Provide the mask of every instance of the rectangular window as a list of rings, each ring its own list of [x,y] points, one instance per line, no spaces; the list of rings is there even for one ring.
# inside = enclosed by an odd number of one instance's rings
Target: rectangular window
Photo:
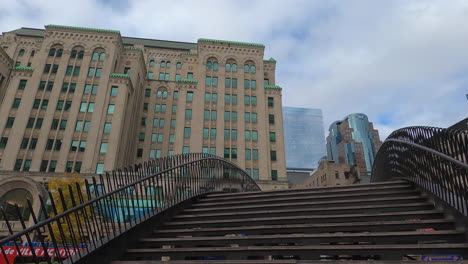
[[[83,123],[84,125],[83,121],[76,121],[75,131],[79,132],[82,131],[83,127]]]
[[[275,123],[275,119],[273,114],[269,114],[269,124],[274,124]]]
[[[250,117],[250,113],[249,112],[245,112],[244,118],[246,123],[247,123],[251,122]]]
[[[64,101],[63,100],[59,100],[57,103],[56,110],[63,110],[64,105]]]
[[[270,142],[276,142],[276,136],[275,132],[269,132],[269,138]]]
[[[246,95],[245,94],[244,101],[245,106],[246,105],[250,105],[250,96]]]
[[[45,150],[47,151],[51,151],[53,147],[54,139],[48,139],[46,143],[46,145]]]
[[[245,149],[245,156],[246,160],[251,160],[251,150],[249,149]]]
[[[211,100],[211,94],[209,93],[205,93],[205,102],[210,102]]]
[[[256,96],[252,96],[251,99],[251,104],[252,106],[256,106],[257,104],[257,97]]]
[[[256,89],[256,80],[251,80],[251,86],[250,84],[251,89]]]
[[[231,151],[231,158],[233,159],[237,159],[237,148],[232,148]]]
[[[29,148],[30,150],[34,150],[36,147],[36,146],[38,139],[36,138],[31,138],[31,143],[30,141]]]
[[[66,129],[67,121],[68,120],[62,120],[61,119],[60,124],[59,130],[65,130]]]
[[[94,76],[99,77],[100,77],[102,73],[102,68],[97,68],[96,71],[96,75]]]
[[[185,114],[185,119],[187,120],[191,120],[192,118],[192,109],[186,109]]]
[[[47,88],[46,89],[47,91],[51,91],[53,87],[54,83],[55,82],[49,81],[47,84]]]
[[[210,154],[212,155],[216,155],[216,148],[214,147],[210,147]]]
[[[212,77],[212,86],[213,86],[217,87],[218,85],[218,77]]]
[[[258,131],[254,130],[252,130],[252,141],[257,142],[258,140]]]
[[[117,96],[118,92],[118,87],[116,86],[112,86],[111,89],[111,94],[109,95],[113,96]]]
[[[19,108],[19,106],[21,102],[21,98],[15,98],[13,103],[12,108],[15,109]]]
[[[84,152],[86,148],[87,142],[85,141],[81,141],[79,147],[79,152]]]
[[[114,104],[110,104],[108,105],[107,114],[114,114],[115,109],[115,105]]]
[[[164,74],[165,73],[161,72],[159,74],[159,80],[164,80]]]
[[[88,70],[88,75],[86,76],[90,77],[93,77],[95,74],[96,69],[94,67],[90,67]]]
[[[232,103],[233,105],[237,105],[237,95],[232,95]]]
[[[225,104],[230,104],[231,102],[231,95],[229,94],[225,94]]]
[[[225,111],[224,118],[225,121],[230,121],[230,112],[229,111]]]
[[[175,142],[175,138],[174,134],[170,134],[169,137],[169,141],[170,143],[174,143]]]
[[[177,111],[177,105],[172,105],[172,113],[176,113]]]
[[[140,142],[143,142],[145,139],[145,133],[139,133],[139,137],[138,137]]]
[[[86,112],[88,107],[88,106],[87,102],[81,102],[80,108],[80,112]]]
[[[269,79],[264,79],[264,84],[263,82],[264,86],[266,85],[269,85]]]
[[[231,78],[226,78],[225,81],[225,88],[230,88],[231,86]]]
[[[153,80],[154,78],[154,73],[152,72],[148,72],[148,78],[149,80]]]
[[[277,159],[276,151],[270,151],[270,155],[271,161],[276,161]]]
[[[273,181],[277,181],[278,179],[278,174],[277,170],[271,170],[271,176]]]
[[[45,172],[47,169],[48,164],[48,160],[42,160],[40,168],[40,172]]]
[[[46,86],[46,81],[41,81],[39,85],[38,90],[44,90]],[[67,82],[67,86],[68,88],[68,84]],[[64,86],[66,85],[64,84],[63,84]],[[63,91],[63,88],[62,89]]]
[[[152,143],[156,143],[157,139],[157,134],[156,133],[152,133],[151,137],[151,141]]]
[[[228,148],[224,148],[224,157],[225,159],[229,159],[230,157],[230,149]]]
[[[236,111],[232,111],[231,114],[231,120],[233,121],[237,121],[237,112]]]
[[[104,126],[104,134],[109,134],[111,130],[112,126],[112,123],[105,123]]]
[[[255,180],[259,180],[259,170],[257,169],[253,169],[252,174],[252,178]]]
[[[40,129],[42,127],[43,119],[42,118],[38,118],[36,121],[35,127],[36,129]]]
[[[206,76],[205,83],[206,86],[211,86],[211,77],[210,76]]]
[[[96,174],[102,174],[104,171],[104,163],[97,163],[96,170]]]
[[[253,149],[252,152],[253,160],[258,160],[258,156],[259,158],[258,153],[258,149]]]
[[[54,130],[58,129],[59,121],[58,119],[53,119],[51,126],[51,129]]]
[[[193,92],[187,92],[186,102],[192,102],[193,100]]]
[[[170,79],[170,74],[169,73],[165,73],[165,81],[169,81]]]
[[[91,121],[85,121],[84,123],[84,127],[83,131],[85,132],[89,132],[90,127],[91,123]]]
[[[179,95],[179,92],[178,91],[174,91],[173,95],[173,99],[175,100],[178,99]]]
[[[149,105],[148,103],[143,103],[143,109],[144,111],[148,111]]]
[[[11,128],[13,126],[15,119],[14,117],[8,117],[6,125],[6,128]]]
[[[52,71],[50,72],[55,73],[57,73],[58,69],[58,66],[60,65],[54,64],[52,67]]]
[[[208,147],[202,147],[202,153],[207,154],[209,153],[209,151]]]
[[[204,120],[209,120],[210,116],[210,110],[204,110]]]
[[[24,90],[26,86],[27,82],[27,80],[20,80],[18,88],[18,90]]]
[[[157,141],[158,143],[162,143],[163,141],[163,134],[158,134],[158,138]]]
[[[48,103],[48,99],[44,99],[41,104],[41,105],[40,109],[45,110],[47,109]]]
[[[203,128],[203,137],[204,139],[208,139],[209,137],[209,128]]]
[[[335,178],[338,179],[339,179],[339,172],[337,171],[335,171]]]
[[[27,128],[33,128],[35,120],[35,118],[30,118],[28,119]]]
[[[193,73],[189,72],[187,74],[187,79],[193,79]]]
[[[211,113],[211,120],[217,120],[217,111],[216,110],[212,110]]]
[[[257,113],[252,113],[251,115],[251,119],[252,123],[257,123]]]
[[[176,126],[176,119],[171,119],[171,125],[170,126],[171,128],[175,128]]]
[[[229,140],[230,138],[230,130],[229,129],[225,129],[224,132],[224,138],[225,140]]]
[[[131,68],[127,67],[125,67],[124,70],[124,74],[130,75],[131,71]]]
[[[66,73],[67,76],[72,75],[73,71],[73,66],[67,66]]]
[[[57,164],[57,161],[55,160],[51,160],[50,162],[48,171],[51,172],[55,172]]]
[[[245,132],[245,139],[246,141],[250,141],[251,139],[251,131],[247,130]]]
[[[151,89],[145,89],[145,97],[150,97],[151,95]]]
[[[245,89],[249,89],[250,87],[250,80],[245,79],[244,82],[244,87]]]
[[[184,146],[182,152],[183,154],[187,154],[190,153],[190,147],[188,146]]]
[[[231,134],[231,139],[233,140],[237,140],[237,129],[232,129]]]
[[[177,81],[181,79],[181,75],[180,74],[176,74],[175,77],[176,82]]]
[[[20,146],[20,149],[27,149],[28,144],[29,142],[29,138],[23,138]]]
[[[166,112],[166,104],[162,104],[161,107],[161,112],[164,113]]]
[[[210,137],[212,139],[216,139],[217,133],[217,129],[215,128],[211,128]]]
[[[21,169],[21,168],[23,161],[22,159],[17,159],[15,163],[14,170],[15,171],[20,171]]]
[[[273,107],[274,105],[274,98],[272,97],[268,97],[267,101],[268,99],[268,107]]]
[[[58,139],[55,141],[54,148],[53,147],[54,151],[60,151],[62,143],[62,140],[60,139]]]
[[[44,68],[44,73],[49,73],[51,68],[51,64],[46,64]]]
[[[185,127],[184,130],[184,138],[190,138],[191,136],[191,128],[189,127]]]
[[[158,127],[159,123],[159,119],[158,118],[154,118],[153,121],[153,127],[156,128]]]
[[[79,76],[80,70],[80,66],[76,66],[74,69],[73,74],[73,76]]]

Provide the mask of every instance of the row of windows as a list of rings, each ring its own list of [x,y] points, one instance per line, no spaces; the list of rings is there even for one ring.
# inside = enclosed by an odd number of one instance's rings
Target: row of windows
[[[161,61],[160,63],[160,67],[163,68],[170,68],[171,66],[171,62],[169,61]],[[149,67],[154,67],[156,64],[154,60],[150,60],[149,65]],[[181,69],[182,65],[181,62],[177,62],[176,64],[176,68],[179,69]]]
[[[209,60],[209,61],[206,62],[206,70],[211,71],[211,70],[218,71],[219,67],[218,62]],[[226,63],[225,67],[225,71],[228,72],[237,72],[237,64],[235,63]],[[245,64],[244,67],[244,73],[256,73],[256,66],[251,64]]]

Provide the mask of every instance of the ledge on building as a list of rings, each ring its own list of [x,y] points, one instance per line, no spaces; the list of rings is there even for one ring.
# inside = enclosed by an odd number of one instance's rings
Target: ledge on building
[[[180,79],[175,82],[182,83],[198,83],[198,80],[194,79]]]
[[[110,75],[108,76],[112,77],[121,78],[125,78],[130,79],[130,76],[127,74],[114,73],[110,73]]]
[[[36,68],[25,66],[15,66],[17,67],[13,67],[12,70],[19,70],[30,71],[34,71],[35,69]]]
[[[224,44],[230,44],[247,46],[262,47],[266,47],[262,44],[245,42],[232,41],[224,40],[209,39],[201,38],[197,40],[199,41],[197,42],[212,42]]]
[[[275,85],[264,85],[264,88],[267,89],[277,89],[282,90],[282,87]]]
[[[198,55],[197,53],[187,52],[182,52],[181,55],[195,56],[199,56]]]
[[[120,31],[116,30],[102,29],[93,28],[81,27],[68,26],[60,25],[48,24],[50,25],[45,25],[45,28],[48,29],[48,28],[55,29],[62,29],[73,30],[88,31],[101,33],[105,33],[120,34]]]

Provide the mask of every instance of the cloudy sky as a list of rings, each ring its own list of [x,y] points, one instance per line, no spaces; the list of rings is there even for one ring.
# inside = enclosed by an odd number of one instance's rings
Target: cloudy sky
[[[384,139],[391,131],[405,126],[422,125],[446,127],[468,116],[468,48],[468,0],[394,0],[390,1],[360,0],[289,0],[285,1],[273,0],[180,0],[176,1],[140,0],[81,0],[68,3],[62,0],[0,0],[0,31],[5,32],[21,27],[43,28],[45,24],[56,24],[116,29],[126,36],[194,42],[199,38],[224,39],[262,43],[266,45],[265,58],[274,57],[277,61],[277,84],[283,87],[283,105],[323,109],[325,130],[333,122],[351,113],[360,112],[367,114]]]

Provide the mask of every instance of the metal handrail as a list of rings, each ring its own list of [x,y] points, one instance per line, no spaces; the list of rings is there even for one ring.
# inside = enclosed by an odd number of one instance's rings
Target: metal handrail
[[[260,189],[253,179],[236,164],[215,156],[201,153],[192,153],[154,160],[123,170],[114,171],[93,179],[91,185],[87,179],[84,184],[68,185],[67,190],[58,190],[59,201],[49,190],[48,194],[53,214],[42,214],[47,219],[39,221],[29,200],[28,205],[35,224],[28,228],[16,204],[17,217],[23,226],[22,231],[13,234],[5,210],[1,209],[2,213],[10,232],[10,236],[0,240],[0,262],[11,263],[11,258],[7,255],[8,250],[16,250],[20,260],[38,263],[46,260],[49,264],[54,258],[61,263],[65,259],[77,261],[83,256],[88,254],[101,245],[108,242],[110,237],[115,237],[126,232],[142,222],[183,201],[206,193],[226,191],[259,191]],[[36,254],[32,241],[40,241],[41,254]],[[42,211],[47,212],[47,200],[39,196]],[[21,246],[19,241],[28,241],[27,246]],[[62,206],[64,212],[59,212],[58,205]],[[99,192],[97,186],[102,186]]]
[[[385,181],[397,178],[407,180],[417,185],[418,187],[431,193],[455,209],[463,215],[468,216],[468,133],[463,131],[456,131],[448,129],[427,127],[407,127],[393,132],[385,141],[380,148],[376,156],[373,166],[372,182],[378,182]]]

